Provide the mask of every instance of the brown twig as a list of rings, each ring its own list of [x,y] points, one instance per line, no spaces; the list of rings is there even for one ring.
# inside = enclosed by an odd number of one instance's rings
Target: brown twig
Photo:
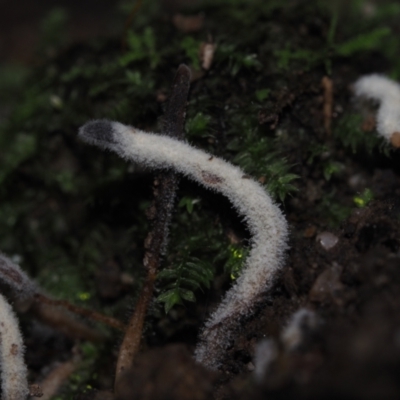
[[[84,325],[64,312],[57,311],[57,307],[62,307],[75,314],[86,317],[95,321],[100,322],[117,329],[125,331],[125,326],[120,321],[97,312],[74,305],[65,300],[55,300],[42,293],[41,290],[20,267],[3,254],[0,253],[0,283],[5,284],[11,289],[11,293],[17,303],[25,309],[30,309],[44,321],[74,337],[84,337],[90,340],[99,340],[103,336],[89,327]]]
[[[178,183],[178,178],[175,173],[169,171],[159,173],[155,179],[153,188],[154,198],[147,215],[152,227],[145,240],[145,253],[143,262],[147,272],[147,277],[135,309],[130,321],[120,348],[116,370],[115,387],[116,393],[121,374],[132,366],[133,360],[139,349],[146,312],[153,295],[154,284],[161,261],[161,257],[165,251],[168,235],[168,231]],[[184,136],[183,130],[191,75],[189,68],[182,64],[178,69],[173,82],[164,117],[162,134],[182,140]]]
[[[73,349],[74,354],[70,359],[55,366],[40,384],[40,386],[42,393],[41,400],[49,400],[53,398],[58,392],[61,386],[63,386],[71,375],[77,368],[81,359],[81,358],[76,349]]]
[[[333,109],[333,85],[332,80],[328,77],[324,75],[321,82],[323,89],[323,109],[324,129],[328,136],[332,135],[331,134],[332,111]]]
[[[105,335],[74,318],[72,314],[67,312],[59,307],[39,302],[33,302],[30,310],[36,317],[46,324],[63,333],[69,337],[74,339],[78,338],[95,342],[99,342],[105,340]]]
[[[102,323],[118,330],[125,331],[126,328],[124,324],[118,320],[95,311],[80,307],[73,304],[65,300],[59,300],[50,298],[45,295],[36,292],[35,296],[35,300],[48,305],[62,307],[75,314],[85,317],[94,321]]]

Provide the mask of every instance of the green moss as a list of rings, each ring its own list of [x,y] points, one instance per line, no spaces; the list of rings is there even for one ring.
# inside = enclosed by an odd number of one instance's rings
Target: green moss
[[[194,206],[200,202],[201,200],[198,198],[193,198],[186,196],[184,197],[182,197],[179,202],[178,207],[185,207],[187,212],[190,214],[193,212]]]
[[[350,205],[340,203],[337,199],[337,194],[336,196],[335,190],[332,190],[324,196],[319,204],[318,208],[319,212],[323,217],[327,224],[333,227],[338,227],[344,220],[350,216],[352,209]]]
[[[276,64],[279,70],[286,70],[294,68],[302,64],[302,69],[308,70],[315,65],[316,62],[321,60],[321,55],[320,55],[314,51],[305,49],[293,49],[288,46],[285,48],[276,50],[274,54],[276,59]]]
[[[344,165],[338,162],[333,161],[329,160],[328,162],[324,163],[323,168],[323,175],[326,181],[330,180],[332,176],[340,174],[345,169]]]
[[[268,97],[270,94],[271,90],[267,88],[265,89],[261,89],[256,91],[255,94],[256,97],[259,102],[261,102],[268,98]]]
[[[244,262],[249,252],[248,248],[239,247],[238,245],[230,245],[228,248],[228,256],[224,268],[225,272],[227,272],[232,280],[236,280],[240,275],[242,271],[243,265],[244,267]]]
[[[214,277],[213,268],[210,262],[200,260],[196,258],[192,258],[183,263],[175,264],[173,268],[163,269],[158,275],[158,279],[163,281],[163,290],[156,300],[165,304],[165,312],[168,313],[172,307],[178,304],[183,304],[183,301],[189,301],[194,302],[196,299],[194,292],[203,286],[209,289],[210,287],[210,283]]]
[[[158,277],[160,293],[157,300],[165,305],[165,312],[169,312],[172,307],[185,301],[196,301],[195,293],[199,290],[209,289],[215,274],[224,270],[224,265],[229,263],[230,256],[228,239],[224,236],[221,222],[212,221],[209,211],[210,204],[206,201],[186,196],[181,199],[179,206],[181,211],[174,220],[171,228],[170,250],[167,262],[167,267],[160,272]]]
[[[346,147],[351,149],[354,154],[361,149],[365,149],[370,154],[374,149],[378,148],[387,155],[389,154],[390,148],[387,142],[380,136],[373,132],[365,132],[362,128],[363,120],[361,115],[353,112],[347,112],[340,120],[334,129],[334,134],[341,143]]]
[[[246,53],[242,51],[233,44],[221,44],[217,50],[216,60],[220,62],[227,62],[227,69],[232,76],[236,76],[240,71],[249,70],[258,70],[262,68],[262,64],[258,59],[257,54],[251,53]]]
[[[146,27],[143,32],[139,33],[134,32],[130,30],[127,35],[127,46],[128,48],[125,54],[120,57],[118,61],[123,67],[128,65],[135,61],[142,60],[148,60],[150,68],[152,69],[156,68],[160,61],[160,54],[157,50],[155,33],[152,28]]]
[[[60,7],[55,7],[49,12],[43,20],[40,27],[40,46],[39,50],[43,52],[47,52],[50,50],[55,51],[55,49],[65,45],[68,39],[67,32],[68,14],[64,8]]]
[[[185,52],[186,57],[190,60],[190,65],[196,70],[200,70],[200,63],[199,56],[200,44],[201,42],[197,40],[190,36],[187,36],[182,39],[181,43],[181,47]]]
[[[353,55],[358,52],[376,50],[381,46],[382,40],[384,40],[391,34],[391,30],[387,27],[383,27],[381,28],[377,28],[369,32],[363,33],[351,38],[344,42],[335,46],[335,53],[340,56],[348,57]]]
[[[3,140],[1,144],[3,151],[4,156],[1,158],[0,165],[0,184],[6,179],[9,174],[30,157],[36,153],[37,140],[35,136],[22,133],[15,136],[14,141],[10,142],[10,141]]]
[[[211,117],[203,114],[202,112],[198,112],[194,117],[188,119],[185,127],[188,137],[195,137],[197,136],[205,138],[210,137],[210,133],[209,124],[211,120]]]
[[[97,363],[101,362],[101,351],[98,345],[88,342],[84,342],[80,344],[78,352],[79,351],[81,358],[77,365],[77,369],[69,376],[68,382],[68,386],[63,389],[63,396],[54,398],[54,400],[58,399],[73,398],[80,393],[92,389],[92,385],[89,383],[97,380],[97,374],[93,372]]]
[[[360,208],[366,207],[373,199],[374,197],[373,193],[370,188],[366,188],[363,192],[358,195],[353,197],[353,201],[356,206]]]
[[[337,15],[335,13],[332,17],[331,25],[328,31],[326,39],[326,45],[318,50],[302,48],[298,48],[298,44],[294,42],[292,45],[288,44],[282,49],[278,49],[273,52],[276,59],[276,64],[279,70],[285,70],[299,68],[306,71],[316,67],[321,64],[325,64],[326,71],[330,76],[332,73],[332,62],[339,57],[351,57],[358,53],[378,50],[381,46],[382,40],[386,40],[391,34],[391,30],[387,27],[381,27],[354,35],[353,37],[347,38],[343,42],[337,43],[335,37]]]
[[[248,118],[244,119],[239,111],[233,121],[239,124],[231,130],[232,140],[227,144],[227,149],[235,152],[236,154],[233,158],[233,162],[243,168],[245,172],[264,183],[269,192],[273,197],[278,198],[283,201],[288,194],[292,194],[297,190],[292,182],[299,177],[290,172],[291,167],[286,160],[280,156],[276,140],[267,137],[263,137],[260,128],[252,121]]]

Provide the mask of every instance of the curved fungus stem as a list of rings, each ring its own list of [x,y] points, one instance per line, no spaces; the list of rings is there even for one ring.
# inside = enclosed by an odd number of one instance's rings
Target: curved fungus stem
[[[230,339],[239,325],[241,316],[249,315],[260,295],[270,288],[278,270],[282,267],[284,255],[287,245],[288,228],[283,214],[261,185],[246,175],[241,169],[217,157],[212,157],[206,152],[196,149],[189,145],[162,135],[147,133],[123,124],[106,120],[96,120],[87,123],[79,129],[79,137],[87,143],[115,152],[123,158],[136,162],[153,169],[172,169],[208,188],[220,192],[228,198],[247,223],[252,236],[251,249],[242,273],[205,325],[195,352],[196,360],[212,369],[218,368]]]

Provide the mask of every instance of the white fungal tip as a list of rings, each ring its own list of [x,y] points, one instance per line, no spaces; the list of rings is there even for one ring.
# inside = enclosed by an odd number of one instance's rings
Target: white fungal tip
[[[400,98],[400,85],[393,80],[383,75],[379,74],[371,74],[360,77],[355,83],[354,88],[355,94],[358,96],[362,96],[368,98],[379,101],[382,101],[389,98],[399,100]]]
[[[376,74],[372,74],[361,77],[354,83],[354,91],[356,95],[377,101],[379,103],[379,107],[376,118],[376,125],[378,133],[393,144],[396,148],[400,146],[400,85],[393,80],[383,75]]]
[[[318,324],[318,320],[317,316],[314,311],[305,308],[301,308],[293,314],[290,318],[288,322],[281,335],[281,339],[285,349],[290,352],[295,350],[299,348],[305,341],[307,334],[313,332],[317,328]]]

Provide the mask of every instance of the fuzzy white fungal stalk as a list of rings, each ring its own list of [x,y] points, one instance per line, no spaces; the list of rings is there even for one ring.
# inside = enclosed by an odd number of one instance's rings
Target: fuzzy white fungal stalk
[[[376,118],[377,123],[376,124],[378,133],[393,144],[396,147],[400,147],[400,85],[396,82],[382,75],[376,74],[372,74],[361,77],[354,83],[354,90],[356,95],[377,101],[380,103]]]
[[[35,284],[18,265],[11,261],[11,259],[4,255],[0,253],[0,282],[4,283],[10,287],[14,295],[20,298],[27,299],[32,298],[36,291],[36,286]]]
[[[24,347],[21,333],[20,333],[17,320],[11,307],[8,303],[4,296],[0,294],[0,358],[1,368],[2,390],[2,399],[7,400],[22,400],[26,399],[29,393],[27,378],[27,369],[24,360]]]
[[[185,143],[165,136],[147,133],[120,123],[104,120],[90,121],[80,128],[79,135],[85,141],[103,148],[114,151],[122,157],[152,168],[171,168],[194,180],[208,188],[219,192],[228,197],[238,211],[244,218],[252,235],[252,246],[243,271],[233,287],[228,291],[219,307],[215,310],[206,324],[195,352],[196,360],[213,369],[218,367],[235,329],[239,325],[240,317],[249,314],[260,295],[270,288],[278,270],[282,267],[288,232],[286,221],[282,213],[265,191],[262,186],[249,177],[240,169],[219,158],[214,157]]]

